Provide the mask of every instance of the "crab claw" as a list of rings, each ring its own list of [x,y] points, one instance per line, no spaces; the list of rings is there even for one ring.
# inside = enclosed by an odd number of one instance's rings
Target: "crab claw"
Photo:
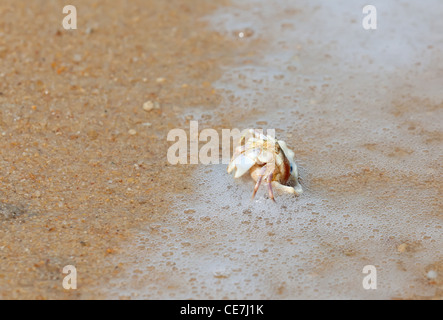
[[[255,165],[255,161],[244,155],[240,155],[237,157],[229,164],[228,169],[228,173],[232,172],[233,169],[236,168],[235,178],[241,177],[244,173],[248,172],[249,169],[254,165]]]

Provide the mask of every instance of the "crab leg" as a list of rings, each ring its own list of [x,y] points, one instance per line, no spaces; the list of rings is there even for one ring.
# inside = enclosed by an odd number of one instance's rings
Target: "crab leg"
[[[273,174],[272,171],[269,175],[267,180],[268,184],[267,187],[268,185],[268,191],[270,199],[275,202],[274,196],[272,188],[272,184],[271,184],[272,182]]]
[[[266,170],[266,165],[264,165],[260,170],[259,176],[256,183],[252,197],[253,200],[255,196],[257,191],[258,191],[260,185],[263,178],[263,176]]]

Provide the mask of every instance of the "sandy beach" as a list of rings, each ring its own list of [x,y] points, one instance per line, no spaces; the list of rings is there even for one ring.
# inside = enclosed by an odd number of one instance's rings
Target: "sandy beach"
[[[443,80],[443,7],[433,0],[426,6],[419,1],[377,3],[378,29],[366,31],[361,24],[364,2],[333,1],[314,4],[307,1],[178,1],[130,0],[71,1],[78,13],[78,29],[63,29],[63,1],[2,1],[0,7],[0,299],[443,299],[443,212],[442,196]],[[171,165],[166,156],[171,143],[167,141],[168,132],[178,128],[189,132],[190,121],[198,121],[199,129],[254,128],[271,129],[294,150],[304,193],[298,197],[279,193],[274,204],[262,187],[251,201],[254,184],[250,177],[236,179],[226,173],[226,164],[199,164]],[[76,266],[79,286],[74,290],[63,289],[64,266]],[[377,268],[377,290],[367,290],[362,285],[364,267],[369,265]]]

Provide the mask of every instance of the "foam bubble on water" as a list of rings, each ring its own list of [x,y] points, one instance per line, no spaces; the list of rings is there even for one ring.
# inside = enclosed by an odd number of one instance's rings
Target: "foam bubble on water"
[[[340,199],[325,199],[323,194],[315,190],[307,192],[300,198],[284,195],[277,195],[277,204],[266,197],[266,190],[260,189],[256,200],[250,200],[253,184],[251,179],[235,180],[225,172],[226,168],[221,165],[208,169],[203,167],[198,170],[195,183],[201,184],[191,208],[189,201],[177,201],[174,214],[163,218],[161,223],[150,226],[141,243],[143,247],[149,249],[145,258],[138,253],[136,258],[142,261],[148,257],[155,265],[147,275],[149,286],[140,288],[145,298],[170,298],[171,291],[175,298],[257,298],[312,298],[389,297],[404,293],[404,282],[415,282],[413,271],[430,259],[429,253],[442,254],[438,245],[422,239],[423,231],[433,221],[404,216],[400,208],[391,208],[388,216],[379,216],[383,211],[374,201],[371,205],[371,213],[367,212],[368,202],[347,199],[344,204]],[[362,269],[365,264],[374,264],[386,282],[375,295],[361,289]],[[401,256],[397,251],[398,243],[412,239],[428,250],[419,250],[408,256]],[[413,225],[408,224],[411,233],[405,238],[403,221],[414,221]],[[410,264],[407,271],[399,271],[399,261]],[[439,233],[429,230],[424,233],[431,237],[438,237]],[[414,267],[414,260],[419,259],[420,263]],[[174,234],[166,239],[163,234]],[[138,269],[144,269],[143,263]]]

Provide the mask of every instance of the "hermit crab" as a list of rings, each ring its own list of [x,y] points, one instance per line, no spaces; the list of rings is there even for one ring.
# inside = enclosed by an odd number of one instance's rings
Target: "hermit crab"
[[[235,148],[234,154],[227,168],[229,174],[236,168],[235,178],[241,177],[244,174],[249,171],[250,175],[256,182],[252,197],[254,198],[263,180],[266,182],[270,199],[275,202],[273,189],[296,195],[300,195],[303,191],[298,179],[298,172],[297,167],[294,161],[294,152],[288,148],[285,142],[280,140],[275,139],[269,135],[265,135],[257,130],[251,129],[241,136],[238,147]]]

